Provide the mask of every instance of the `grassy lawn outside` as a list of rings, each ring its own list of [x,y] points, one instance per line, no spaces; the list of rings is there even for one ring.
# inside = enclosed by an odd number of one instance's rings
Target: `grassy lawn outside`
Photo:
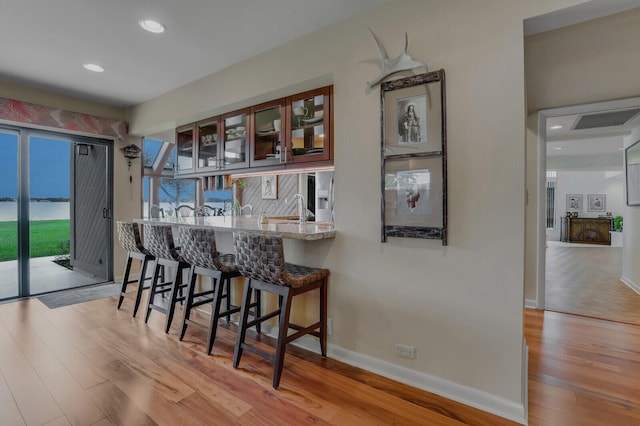
[[[31,257],[35,257],[54,256],[69,253],[70,227],[70,220],[55,220],[33,221],[30,224],[31,240]],[[0,261],[15,260],[17,257],[17,221],[11,221],[9,222],[0,222]]]

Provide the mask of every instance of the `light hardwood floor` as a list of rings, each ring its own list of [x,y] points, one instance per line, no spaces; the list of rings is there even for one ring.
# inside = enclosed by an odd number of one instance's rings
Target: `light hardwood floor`
[[[596,246],[579,247],[550,245],[547,249],[545,302],[547,310],[569,313],[614,321],[640,325],[640,296],[620,281],[622,270],[622,247]]]
[[[234,330],[220,327],[213,354],[208,356],[203,353],[204,332],[191,327],[182,343],[177,340],[177,323],[167,336],[163,331],[163,316],[154,312],[147,326],[141,318],[131,319],[131,301],[126,301],[119,312],[114,308],[117,300],[113,297],[52,310],[34,299],[0,305],[0,425],[151,425],[155,424],[170,425],[288,425],[311,424],[366,425],[384,424],[439,425],[509,425],[513,423],[486,413],[416,389],[292,346],[288,352],[280,388],[276,391],[271,388],[271,363],[250,353],[246,353],[238,370],[231,366]],[[547,312],[526,311],[526,331],[530,351],[530,425],[639,424],[638,395],[633,396],[634,385],[640,382],[640,328]],[[615,423],[596,423],[606,415]]]

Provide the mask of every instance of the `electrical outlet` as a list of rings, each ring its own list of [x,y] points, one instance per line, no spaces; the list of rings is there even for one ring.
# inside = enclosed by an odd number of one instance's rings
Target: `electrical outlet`
[[[395,352],[397,356],[411,359],[415,359],[416,357],[416,348],[412,346],[404,345],[400,344],[396,344],[395,347]]]
[[[332,333],[332,323],[331,319],[327,319],[326,323],[327,331],[327,335],[331,335]]]

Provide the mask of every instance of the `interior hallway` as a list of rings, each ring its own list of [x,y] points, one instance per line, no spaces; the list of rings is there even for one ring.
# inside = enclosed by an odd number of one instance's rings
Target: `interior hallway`
[[[546,279],[545,302],[547,310],[569,313],[613,321],[640,325],[640,296],[620,281],[622,269],[622,248],[616,247],[581,244],[567,245],[554,244],[550,240],[546,258]]]

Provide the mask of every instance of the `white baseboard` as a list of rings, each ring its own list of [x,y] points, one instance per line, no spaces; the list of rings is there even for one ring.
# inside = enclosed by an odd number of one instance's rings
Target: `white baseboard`
[[[526,308],[533,309],[537,309],[537,300],[533,299],[525,299],[525,302],[524,307]]]
[[[640,286],[632,281],[632,280],[624,276],[621,276],[620,281],[622,282],[627,286],[638,294],[640,295]]]
[[[420,372],[385,361],[361,354],[330,344],[327,348],[328,356],[337,360],[426,391],[481,410],[485,411],[527,426],[527,415],[528,361],[528,349],[525,342],[524,346],[526,350],[523,355],[523,402],[520,403],[434,376]],[[316,353],[320,353],[318,338],[308,336],[304,336],[292,343]],[[274,327],[269,334],[277,337],[278,328]]]

